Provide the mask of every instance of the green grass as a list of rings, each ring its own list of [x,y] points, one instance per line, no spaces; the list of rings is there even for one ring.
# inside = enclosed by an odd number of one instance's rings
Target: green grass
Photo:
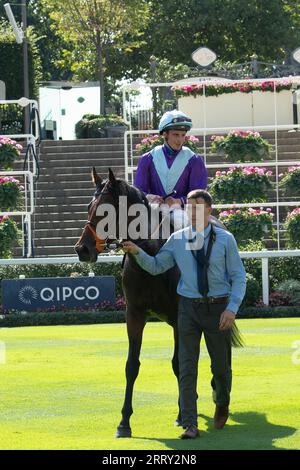
[[[240,320],[239,325],[246,339],[246,348],[233,351],[233,387],[230,420],[222,431],[214,430],[212,424],[214,406],[211,399],[209,359],[203,341],[199,369],[198,390],[199,394],[198,407],[201,437],[193,441],[183,441],[177,438],[182,429],[173,426],[177,413],[177,384],[171,368],[172,345],[172,330],[164,323],[149,323],[145,329],[141,360],[140,374],[135,385],[134,400],[134,413],[131,420],[133,439],[114,439],[114,433],[120,420],[125,384],[124,370],[127,353],[127,337],[125,324],[110,325],[60,326],[0,329],[0,341],[6,344],[6,364],[0,364],[0,449],[158,449],[300,449],[300,364],[292,363],[293,342],[300,339],[300,318],[280,319]]]

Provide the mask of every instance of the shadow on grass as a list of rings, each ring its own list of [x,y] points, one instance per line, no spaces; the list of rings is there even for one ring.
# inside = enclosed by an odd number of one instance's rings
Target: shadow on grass
[[[164,444],[168,449],[181,450],[278,450],[286,449],[273,443],[278,439],[282,439],[293,435],[298,430],[293,427],[279,425],[268,422],[265,414],[253,412],[230,413],[230,420],[238,424],[227,424],[223,430],[214,430],[212,418],[202,414],[198,415],[202,419],[199,423],[200,433],[200,437],[192,440],[148,438],[146,437],[133,437],[133,439],[140,439],[159,442]],[[183,432],[182,428],[178,428],[178,436]],[[203,418],[206,424],[203,427]]]

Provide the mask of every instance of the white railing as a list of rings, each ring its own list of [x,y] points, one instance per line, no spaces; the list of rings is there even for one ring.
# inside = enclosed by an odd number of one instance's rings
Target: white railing
[[[239,253],[242,259],[250,259],[256,258],[262,260],[262,297],[265,305],[269,305],[269,258],[288,257],[300,257],[300,249],[298,250],[288,250],[272,251],[264,250],[257,252],[244,252],[242,251]],[[22,259],[0,259],[0,266],[11,265],[56,264],[71,264],[80,263],[78,257],[63,257],[59,258],[44,258]],[[123,261],[123,255],[99,255],[96,263],[118,263]]]
[[[37,177],[38,171],[36,160],[30,151],[29,153],[27,163],[27,169],[22,171],[10,171],[0,172],[1,177],[9,175],[14,176],[24,176],[24,210],[20,211],[12,211],[0,212],[0,215],[22,216],[23,255],[25,256],[25,250],[28,257],[32,257],[32,232],[31,217],[34,211],[34,177]],[[33,134],[32,124],[31,122],[30,131],[28,134],[15,134],[5,135],[5,137],[13,139],[26,139],[27,145],[32,145],[34,153],[36,154],[36,141],[40,138],[39,129],[39,125],[35,125],[35,134]],[[23,97],[18,100],[0,100],[0,105],[18,105],[24,108],[29,106],[29,112],[31,113],[33,108],[38,109],[38,104],[36,100],[31,100]],[[27,238],[25,241],[25,236],[24,227],[26,226],[27,232],[26,234]],[[1,134],[1,128],[0,130],[0,136]],[[27,183],[29,183],[29,189]]]
[[[27,240],[25,240],[25,234],[23,229],[22,235],[23,239],[23,255],[25,255],[25,251],[27,248],[27,255],[28,257],[32,256],[32,239],[31,222],[31,218],[34,212],[34,182],[33,173],[30,171],[6,171],[4,172],[0,172],[0,176],[6,176],[10,175],[15,177],[16,176],[24,176],[24,210],[6,211],[0,211],[0,216],[22,216],[22,228],[24,228],[24,222],[27,226]]]
[[[211,164],[207,162],[207,155],[206,136],[215,133],[222,133],[230,131],[234,127],[202,128],[194,128],[187,134],[203,135],[204,139],[203,147],[204,151],[204,158],[207,169],[219,168],[232,168],[237,166],[245,167],[251,165],[266,167],[275,167],[276,189],[276,202],[269,203],[231,204],[222,204],[212,205],[216,209],[221,209],[249,207],[274,207],[276,211],[277,249],[280,250],[280,223],[279,208],[289,206],[300,206],[300,201],[296,200],[279,202],[279,167],[300,164],[300,159],[288,161],[278,159],[278,131],[283,130],[292,130],[296,129],[300,130],[300,125],[292,124],[288,125],[284,125],[246,126],[237,127],[239,130],[266,131],[273,131],[275,138],[275,160],[271,161],[250,163],[250,162],[237,164],[223,163],[220,164],[216,163]],[[124,132],[124,153],[125,175],[126,180],[133,183],[133,176],[138,166],[134,164],[134,159],[139,158],[133,154],[133,135],[158,134],[158,130],[133,130]],[[130,138],[130,157],[128,151],[128,135]]]

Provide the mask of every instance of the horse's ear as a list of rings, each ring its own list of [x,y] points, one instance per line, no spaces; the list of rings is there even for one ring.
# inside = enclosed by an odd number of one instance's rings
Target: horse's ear
[[[101,184],[102,183],[102,179],[98,174],[95,168],[96,167],[93,167],[92,172],[92,180],[95,186],[97,186]]]
[[[109,180],[112,185],[116,183],[116,179],[114,174],[112,170],[111,169],[110,167],[109,170]]]

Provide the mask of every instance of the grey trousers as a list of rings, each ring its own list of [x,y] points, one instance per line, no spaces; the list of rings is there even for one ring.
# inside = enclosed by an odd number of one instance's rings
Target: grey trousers
[[[231,330],[221,331],[219,329],[220,316],[226,308],[226,304],[195,304],[192,299],[181,297],[179,302],[178,321],[179,349],[179,393],[182,422],[182,426],[186,427],[193,424],[197,426],[197,387],[198,365],[202,333],[204,334],[206,345],[211,361],[211,369],[213,377],[211,383],[213,390],[213,398],[216,404],[220,406],[225,406],[229,405],[232,380],[231,361]]]

